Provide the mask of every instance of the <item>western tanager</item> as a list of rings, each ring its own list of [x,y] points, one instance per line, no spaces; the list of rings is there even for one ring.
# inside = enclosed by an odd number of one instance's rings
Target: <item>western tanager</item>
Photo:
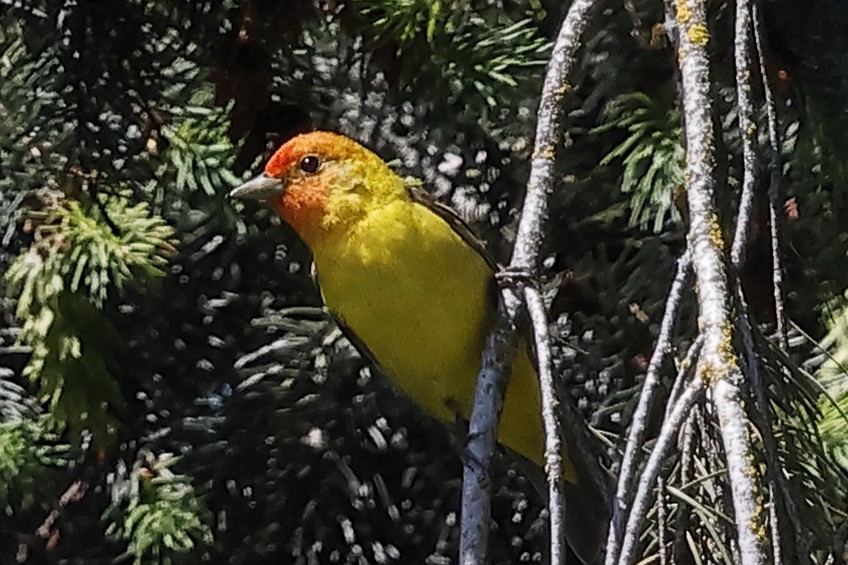
[[[484,342],[496,315],[495,267],[478,241],[459,218],[392,171],[380,157],[345,136],[317,130],[288,140],[268,161],[263,174],[230,192],[233,197],[264,199],[297,233],[313,253],[316,275],[326,306],[397,387],[434,416],[449,422],[468,417]],[[541,467],[544,435],[540,412],[540,392],[528,347],[519,347],[514,361],[498,433],[499,441]],[[569,534],[569,542],[586,561],[594,561],[600,549],[600,537],[582,527]],[[569,492],[581,494],[585,491],[567,461]],[[582,500],[576,504],[587,512],[604,514]],[[568,521],[585,522],[590,517],[583,515]],[[590,505],[605,504],[596,498]]]

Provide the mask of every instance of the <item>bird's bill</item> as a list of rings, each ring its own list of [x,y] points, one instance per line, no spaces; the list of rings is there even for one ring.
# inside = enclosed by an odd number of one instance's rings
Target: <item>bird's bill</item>
[[[263,200],[281,194],[285,188],[282,180],[262,174],[231,190],[228,196],[232,198],[253,199]]]

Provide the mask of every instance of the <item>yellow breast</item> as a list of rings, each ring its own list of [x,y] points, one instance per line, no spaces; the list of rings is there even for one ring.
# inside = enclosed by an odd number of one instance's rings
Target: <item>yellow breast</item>
[[[492,271],[486,261],[439,216],[421,204],[409,201],[398,201],[375,210],[360,222],[343,243],[312,248],[319,280],[327,307],[345,323],[370,350],[390,379],[418,404],[440,419],[453,421],[458,413],[467,418],[485,339],[495,314],[491,292]],[[542,437],[536,377],[526,352],[518,357],[509,390],[499,434],[500,441],[537,462],[541,459]]]

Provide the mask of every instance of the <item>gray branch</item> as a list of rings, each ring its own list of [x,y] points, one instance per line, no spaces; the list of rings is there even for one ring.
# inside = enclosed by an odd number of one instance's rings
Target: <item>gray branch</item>
[[[632,503],[632,508],[626,524],[618,562],[629,565],[634,559],[638,538],[644,518],[648,508],[648,503],[651,490],[659,475],[664,457],[672,446],[683,424],[690,414],[690,409],[704,391],[704,382],[697,376],[688,385],[663,424],[660,434],[657,439],[638,482],[638,487]]]
[[[524,296],[533,332],[541,391],[542,412],[545,434],[544,462],[548,488],[550,531],[550,565],[562,565],[565,561],[565,552],[562,544],[564,531],[566,509],[563,502],[562,442],[560,436],[556,409],[558,404],[555,392],[555,386],[552,370],[552,358],[546,313],[543,299],[537,287],[526,286]]]
[[[688,236],[698,288],[699,324],[705,340],[696,375],[709,386],[726,454],[741,561],[741,565],[757,565],[766,563],[768,559],[765,512],[757,467],[741,389],[743,377],[733,345],[730,293],[723,247],[724,242],[715,204],[715,140],[712,117],[713,104],[710,96],[709,61],[707,46],[709,39],[704,2],[697,0],[680,1],[677,15],[680,31],[679,63],[683,82],[683,104],[686,117],[687,164],[686,168],[687,190],[691,222]]]
[[[615,497],[613,501],[612,515],[607,542],[605,563],[609,565],[616,562],[623,533],[622,529],[624,525],[630,500],[631,486],[635,472],[637,460],[648,425],[648,421],[657,389],[660,383],[660,372],[664,359],[670,351],[673,331],[691,265],[690,256],[687,251],[679,260],[677,271],[670,289],[656,344],[643,383],[638,403],[633,415],[619,473]]]
[[[758,176],[758,165],[755,147],[757,139],[757,127],[753,119],[752,86],[751,30],[752,24],[749,0],[737,0],[735,20],[735,71],[737,87],[737,100],[739,125],[742,141],[743,174],[742,189],[735,234],[731,249],[731,259],[734,265],[744,265]]]
[[[788,344],[785,311],[783,297],[783,271],[780,246],[780,205],[782,170],[779,132],[776,105],[765,60],[765,33],[762,18],[760,0],[754,0],[752,7],[754,34],[758,56],[760,74],[762,79],[765,101],[770,152],[769,222],[772,253],[772,273],[775,308],[776,326],[779,343],[784,350],[788,349]]]
[[[499,321],[487,341],[476,386],[470,419],[464,466],[460,543],[460,561],[462,565],[482,564],[486,562],[491,493],[488,478],[488,469],[495,446],[495,437],[507,379],[517,317],[520,310],[521,296],[513,284],[504,284],[499,311]],[[512,259],[507,271],[519,275],[518,280],[532,278],[537,271],[539,249],[542,237],[542,225],[547,213],[547,196],[553,187],[553,174],[557,143],[561,138],[560,106],[564,97],[571,87],[568,82],[581,36],[588,24],[589,15],[597,0],[573,0],[561,27],[548,64],[539,107],[531,168]],[[559,549],[559,540],[552,540],[552,548]],[[546,438],[546,443],[558,441],[554,438]],[[551,499],[548,504],[555,505],[558,501]],[[552,559],[559,558],[552,552]],[[553,394],[552,390],[542,394]]]

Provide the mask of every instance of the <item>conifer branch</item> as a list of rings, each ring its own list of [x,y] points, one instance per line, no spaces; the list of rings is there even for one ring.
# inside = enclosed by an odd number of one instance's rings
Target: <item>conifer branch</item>
[[[514,287],[507,285],[502,289],[498,324],[488,338],[476,386],[470,419],[464,466],[459,563],[463,565],[486,563],[490,501],[491,496],[487,474],[490,460],[495,448],[495,436],[509,372],[506,360],[511,352],[521,296]],[[547,214],[547,197],[553,186],[556,149],[562,130],[560,107],[564,97],[570,89],[569,80],[580,38],[587,25],[596,0],[575,0],[569,7],[553,49],[546,73],[538,113],[536,134],[528,184],[512,258],[508,271],[531,277],[537,273],[538,255],[542,237],[542,224]],[[552,553],[551,558],[555,563],[560,557]],[[551,545],[558,550],[561,546],[556,541]],[[552,524],[552,531],[562,526]],[[556,437],[545,441],[559,442]]]

